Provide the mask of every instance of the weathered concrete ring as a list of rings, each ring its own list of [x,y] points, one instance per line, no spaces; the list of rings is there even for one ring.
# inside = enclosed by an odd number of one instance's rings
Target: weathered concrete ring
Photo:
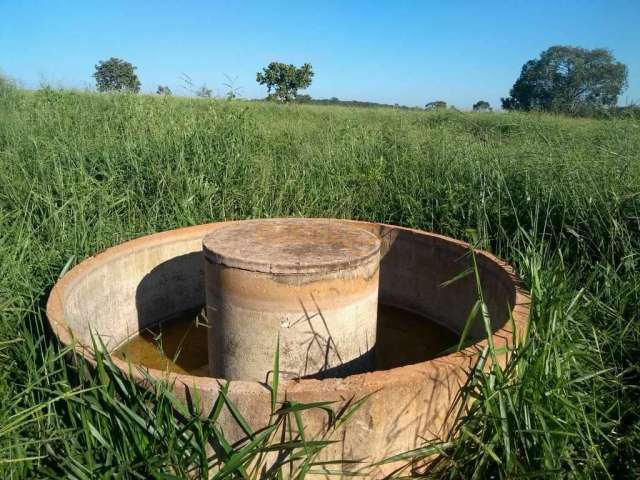
[[[81,262],[56,282],[47,302],[47,317],[54,335],[65,345],[71,346],[91,362],[95,361],[92,346],[98,338],[110,352],[136,334],[160,323],[200,309],[205,305],[203,237],[215,230],[245,221],[198,225],[141,237],[110,248]],[[473,343],[460,351],[450,352],[439,357],[382,370],[324,379],[283,379],[277,391],[277,404],[285,401],[308,403],[333,401],[336,411],[357,399],[368,398],[332,438],[340,440],[331,444],[318,455],[317,461],[344,459],[366,459],[373,462],[422,446],[425,439],[446,440],[451,435],[462,389],[468,380],[468,373],[489,343],[483,321],[476,321],[466,335]],[[472,267],[469,244],[437,234],[393,225],[336,219],[329,221],[366,230],[381,240],[379,302],[383,305],[396,307],[442,325],[459,334],[465,327],[479,296],[474,275],[460,275]],[[530,299],[518,276],[508,264],[487,252],[476,250],[476,262],[491,323],[491,341],[501,366],[507,362],[514,344],[528,335]],[[176,397],[199,409],[206,418],[218,401],[225,379],[172,373],[131,363],[115,356],[111,360],[122,372],[144,385],[150,385],[149,378],[167,381]],[[263,427],[272,419],[271,400],[273,392],[263,381],[232,381],[225,393],[255,431]],[[307,439],[326,431],[327,413],[322,408],[302,412]],[[231,412],[224,408],[217,424],[232,443],[246,436]],[[367,474],[371,478],[384,477],[399,465],[383,464]]]
[[[226,379],[268,381],[271,372],[278,338],[280,343],[280,373],[290,377],[314,377],[341,376],[373,370],[374,365],[379,277],[380,241],[377,236],[357,226],[319,219],[278,219],[234,223],[211,232],[204,237],[205,282],[209,328],[209,369],[212,376]]]

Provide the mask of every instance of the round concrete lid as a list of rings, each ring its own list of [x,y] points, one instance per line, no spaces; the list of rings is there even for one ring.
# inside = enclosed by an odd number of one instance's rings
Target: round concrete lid
[[[316,219],[289,218],[283,219],[246,221],[226,225],[207,234],[203,240],[203,248],[206,258],[215,263],[230,267],[259,272],[279,274],[297,274],[331,272],[360,265],[379,254],[380,241],[376,235],[356,226],[330,220]]]

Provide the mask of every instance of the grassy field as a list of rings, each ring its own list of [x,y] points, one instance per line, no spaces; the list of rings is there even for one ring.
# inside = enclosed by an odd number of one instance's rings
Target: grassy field
[[[47,89],[29,93],[0,82],[0,478],[59,476],[78,478],[183,478],[189,474],[203,477],[207,467],[207,446],[220,437],[212,424],[185,411],[186,428],[173,415],[174,400],[161,386],[155,392],[143,392],[112,371],[108,361],[93,375],[80,360],[66,361],[62,350],[46,332],[43,309],[49,290],[63,270],[107,246],[152,232],[218,220],[276,216],[348,217],[416,227],[474,241],[516,265],[533,296],[532,324],[528,339],[506,370],[477,373],[468,394],[477,400],[464,411],[454,443],[442,445],[440,460],[424,476],[438,478],[510,478],[522,476],[564,478],[640,478],[640,122],[632,120],[587,120],[535,114],[483,114],[360,109],[66,92]],[[229,451],[221,462],[237,461],[240,466],[228,469],[229,478],[241,478],[250,459]],[[418,456],[437,446],[428,444]]]

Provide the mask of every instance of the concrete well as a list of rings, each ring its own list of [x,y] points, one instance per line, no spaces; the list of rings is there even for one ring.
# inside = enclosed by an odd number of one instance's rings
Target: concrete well
[[[91,361],[91,334],[98,334],[108,349],[113,350],[137,332],[188,310],[202,308],[206,302],[203,242],[205,235],[243,222],[224,222],[189,227],[147,236],[118,245],[84,261],[65,274],[54,286],[47,303],[47,314],[51,327],[62,343],[72,345]],[[323,458],[363,458],[374,461],[417,447],[427,438],[446,438],[453,420],[448,414],[478,352],[486,343],[483,326],[479,322],[471,328],[470,335],[475,343],[462,351],[393,368],[332,378],[281,379],[279,398],[301,402],[336,401],[336,405],[372,394],[341,431],[337,442],[323,452]],[[455,332],[460,332],[476,299],[476,288],[472,275],[449,284],[445,283],[470,267],[468,244],[428,232],[381,224],[333,219],[336,225],[360,229],[376,236],[380,243],[379,286],[378,299],[381,303],[419,314]],[[485,299],[491,317],[494,343],[500,354],[500,362],[506,361],[506,348],[526,332],[529,316],[529,300],[516,275],[508,265],[487,252],[477,251],[476,256]],[[230,382],[229,396],[256,429],[265,424],[270,414],[270,389],[264,381],[239,380]],[[205,413],[211,408],[218,395],[221,379],[171,373],[175,394],[182,398],[198,395]],[[309,410],[304,419],[308,435],[322,430],[326,422],[326,414]],[[222,426],[230,437],[240,438],[242,433],[230,415],[222,418]],[[115,356],[114,363],[126,374],[142,380],[142,373]],[[158,378],[167,378],[166,372],[148,368],[149,373]]]

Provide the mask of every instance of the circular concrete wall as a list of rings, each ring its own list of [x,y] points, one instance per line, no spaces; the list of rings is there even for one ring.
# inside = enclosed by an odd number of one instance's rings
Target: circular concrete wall
[[[47,306],[47,316],[54,332],[64,344],[72,344],[90,360],[91,333],[98,334],[111,351],[142,329],[205,304],[203,236],[229,223],[214,223],[174,230],[144,237],[116,246],[84,261],[64,275],[53,288]],[[364,458],[374,461],[420,446],[424,438],[446,438],[453,420],[448,413],[479,350],[486,345],[482,325],[478,322],[469,333],[476,343],[461,351],[430,360],[381,371],[353,375],[342,378],[310,379],[282,381],[279,391],[279,398],[303,402],[334,401],[338,404],[373,394],[344,426],[338,441],[323,452],[323,458]],[[422,315],[459,333],[476,299],[475,283],[470,276],[450,284],[446,282],[469,268],[468,244],[436,234],[394,226],[355,221],[335,220],[371,232],[380,239],[379,302]],[[526,331],[529,315],[528,296],[521,288],[519,279],[508,265],[486,252],[477,251],[477,261],[485,298],[492,322],[494,344],[500,353],[500,362],[506,361],[507,347]],[[267,423],[270,413],[270,393],[268,385],[254,381],[231,381],[229,396],[256,429]],[[175,394],[182,398],[198,395],[204,412],[210,410],[218,395],[220,379],[171,373]],[[323,429],[327,418],[323,412],[310,411],[305,414],[308,436]],[[229,415],[222,418],[222,426],[230,437],[240,438],[243,434]],[[139,371],[118,358],[113,360],[125,374],[144,379]],[[149,369],[150,375],[166,379],[166,372]]]

